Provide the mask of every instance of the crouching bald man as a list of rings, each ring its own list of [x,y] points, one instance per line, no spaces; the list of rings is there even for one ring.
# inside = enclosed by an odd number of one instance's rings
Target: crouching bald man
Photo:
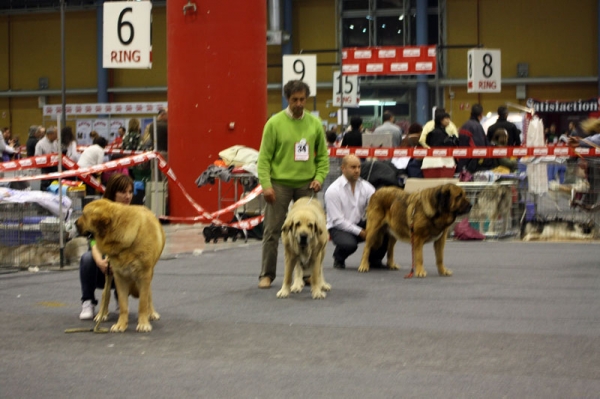
[[[367,181],[360,178],[361,164],[359,158],[354,155],[348,155],[343,158],[341,166],[342,176],[335,180],[327,190],[324,198],[327,216],[327,227],[335,247],[333,256],[335,269],[346,269],[345,260],[357,250],[359,243],[365,241],[366,234],[365,230],[366,224],[365,215],[368,202],[375,191],[375,187]],[[382,261],[387,249],[388,239],[387,234],[381,246],[371,252],[369,260],[370,268],[384,268]]]

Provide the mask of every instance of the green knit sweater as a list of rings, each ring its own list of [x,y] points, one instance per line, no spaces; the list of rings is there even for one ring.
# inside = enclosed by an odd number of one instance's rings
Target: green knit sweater
[[[322,183],[329,172],[329,160],[324,130],[319,119],[306,111],[302,119],[293,119],[283,110],[271,117],[265,125],[258,158],[258,177],[263,189],[272,188],[272,182],[290,187],[297,188],[316,180]],[[295,144],[304,140],[309,146],[309,159],[305,161],[295,161]]]

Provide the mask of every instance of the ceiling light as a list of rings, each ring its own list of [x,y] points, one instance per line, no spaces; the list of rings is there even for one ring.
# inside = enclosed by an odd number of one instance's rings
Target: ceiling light
[[[395,106],[396,102],[395,101],[387,100],[362,100],[360,101],[359,102],[359,106]]]

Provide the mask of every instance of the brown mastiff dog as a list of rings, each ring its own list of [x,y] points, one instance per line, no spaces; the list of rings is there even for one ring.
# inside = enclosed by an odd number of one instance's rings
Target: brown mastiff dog
[[[426,242],[433,241],[435,251],[438,273],[443,276],[450,276],[453,272],[444,266],[443,256],[448,228],[452,225],[458,215],[462,215],[470,212],[471,206],[463,189],[454,184],[446,184],[409,194],[397,187],[387,187],[377,190],[370,199],[367,209],[366,243],[358,272],[369,272],[369,255],[372,247],[380,247],[384,233],[389,232],[389,239],[387,257],[387,266],[394,271],[400,267],[394,263],[394,247],[397,240],[411,242],[413,255],[414,276],[425,278],[427,274],[423,266],[423,247]]]
[[[138,322],[136,330],[140,332],[148,332],[152,330],[150,320],[158,320],[160,316],[153,307],[151,287],[154,267],[159,259],[165,244],[166,238],[165,233],[157,218],[149,209],[143,206],[125,205],[105,199],[101,199],[92,202],[85,206],[82,216],[76,220],[76,226],[80,234],[92,234],[101,253],[108,256],[114,277],[117,292],[120,311],[118,321],[111,327],[110,332],[123,332],[127,329],[129,312],[128,307],[128,296],[139,297]],[[105,320],[108,314],[108,305],[111,290],[104,289],[101,308],[95,320]]]

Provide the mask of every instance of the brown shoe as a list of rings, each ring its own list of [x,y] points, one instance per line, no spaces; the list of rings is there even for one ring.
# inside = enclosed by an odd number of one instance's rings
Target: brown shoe
[[[264,277],[262,277],[259,281],[258,288],[262,289],[266,289],[271,287],[271,278],[266,276]]]

